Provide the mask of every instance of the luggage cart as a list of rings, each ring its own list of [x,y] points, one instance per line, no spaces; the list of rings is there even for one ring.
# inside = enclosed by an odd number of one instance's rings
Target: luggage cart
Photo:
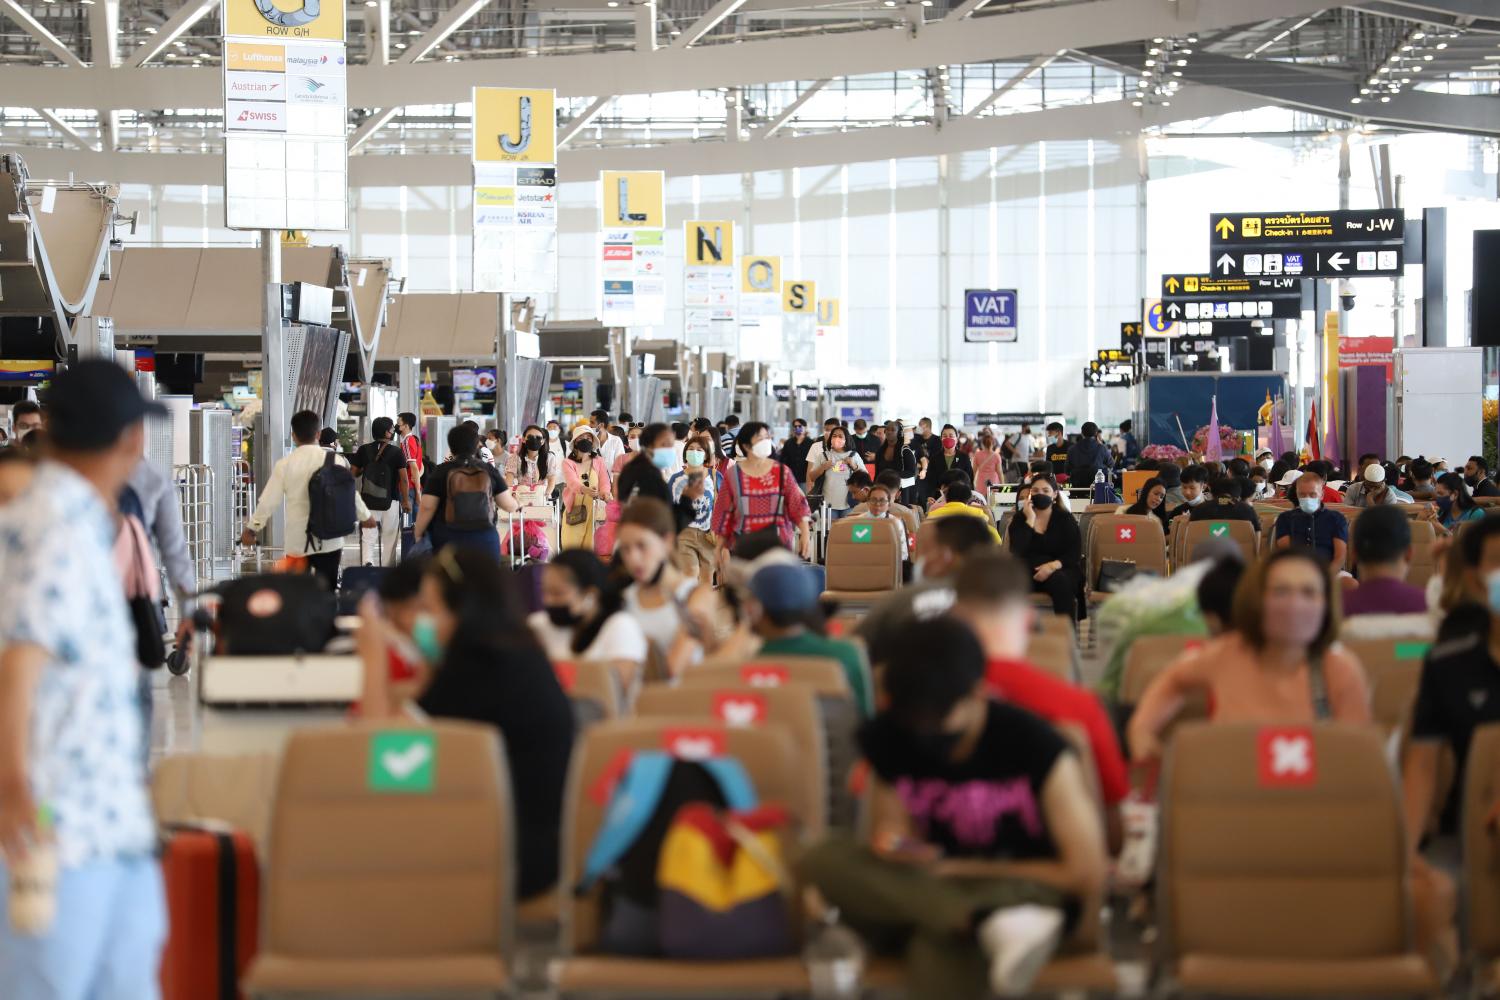
[[[526,526],[540,524],[546,535],[549,555],[554,551],[560,537],[560,519],[559,506],[553,502],[525,505],[515,512],[505,512],[502,547],[513,570],[532,562],[526,539]],[[516,543],[519,528],[519,544]]]

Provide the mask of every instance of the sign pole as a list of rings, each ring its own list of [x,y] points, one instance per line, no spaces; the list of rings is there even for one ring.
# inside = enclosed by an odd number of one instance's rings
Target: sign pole
[[[281,286],[282,276],[280,235],[276,230],[262,229],[260,235],[262,286],[262,407],[256,445],[255,465],[258,483],[264,485],[268,480],[275,465],[288,451],[288,426],[285,343],[282,321]],[[272,518],[266,527],[264,544],[275,547],[280,540],[283,518]]]

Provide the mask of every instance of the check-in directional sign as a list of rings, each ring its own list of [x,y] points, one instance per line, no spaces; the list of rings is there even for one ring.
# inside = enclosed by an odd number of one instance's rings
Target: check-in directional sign
[[[1277,276],[1329,278],[1350,277],[1395,277],[1404,269],[1404,216],[1400,208],[1315,212],[1210,214],[1210,258],[1212,275],[1218,278]]]
[[[1083,383],[1085,388],[1106,388],[1131,387],[1135,381],[1131,368],[1122,364],[1113,364],[1094,361],[1084,371],[1084,379]]]
[[[1214,336],[1184,336],[1175,338],[1171,342],[1171,356],[1176,357],[1182,357],[1190,355],[1204,355],[1215,352],[1220,346],[1220,342]]]
[[[1301,280],[1297,278],[1220,277],[1202,274],[1166,274],[1162,280],[1162,299],[1164,311],[1169,319],[1186,321],[1213,320],[1244,320],[1300,317],[1301,311]]]
[[[1133,358],[1139,355],[1142,349],[1144,337],[1141,328],[1141,323],[1127,322],[1120,325],[1120,331],[1121,351]]]

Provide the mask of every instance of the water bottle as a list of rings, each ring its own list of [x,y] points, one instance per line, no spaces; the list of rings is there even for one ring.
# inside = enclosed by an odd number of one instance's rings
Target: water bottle
[[[58,869],[55,848],[50,835],[52,824],[50,812],[44,804],[38,811],[37,824],[38,836],[35,842],[28,844],[25,856],[9,862],[9,918],[11,926],[18,935],[43,936],[51,927],[56,917],[56,884]]]
[[[1103,469],[1098,469],[1094,480],[1092,492],[1092,502],[1098,504],[1106,504],[1114,502],[1114,493]]]

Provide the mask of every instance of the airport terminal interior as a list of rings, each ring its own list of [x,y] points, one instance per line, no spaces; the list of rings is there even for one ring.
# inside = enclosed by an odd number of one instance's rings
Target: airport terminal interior
[[[733,1000],[1036,997],[1494,997],[1500,987],[1500,2],[1469,0],[0,0],[0,999],[11,1000],[472,997]]]

